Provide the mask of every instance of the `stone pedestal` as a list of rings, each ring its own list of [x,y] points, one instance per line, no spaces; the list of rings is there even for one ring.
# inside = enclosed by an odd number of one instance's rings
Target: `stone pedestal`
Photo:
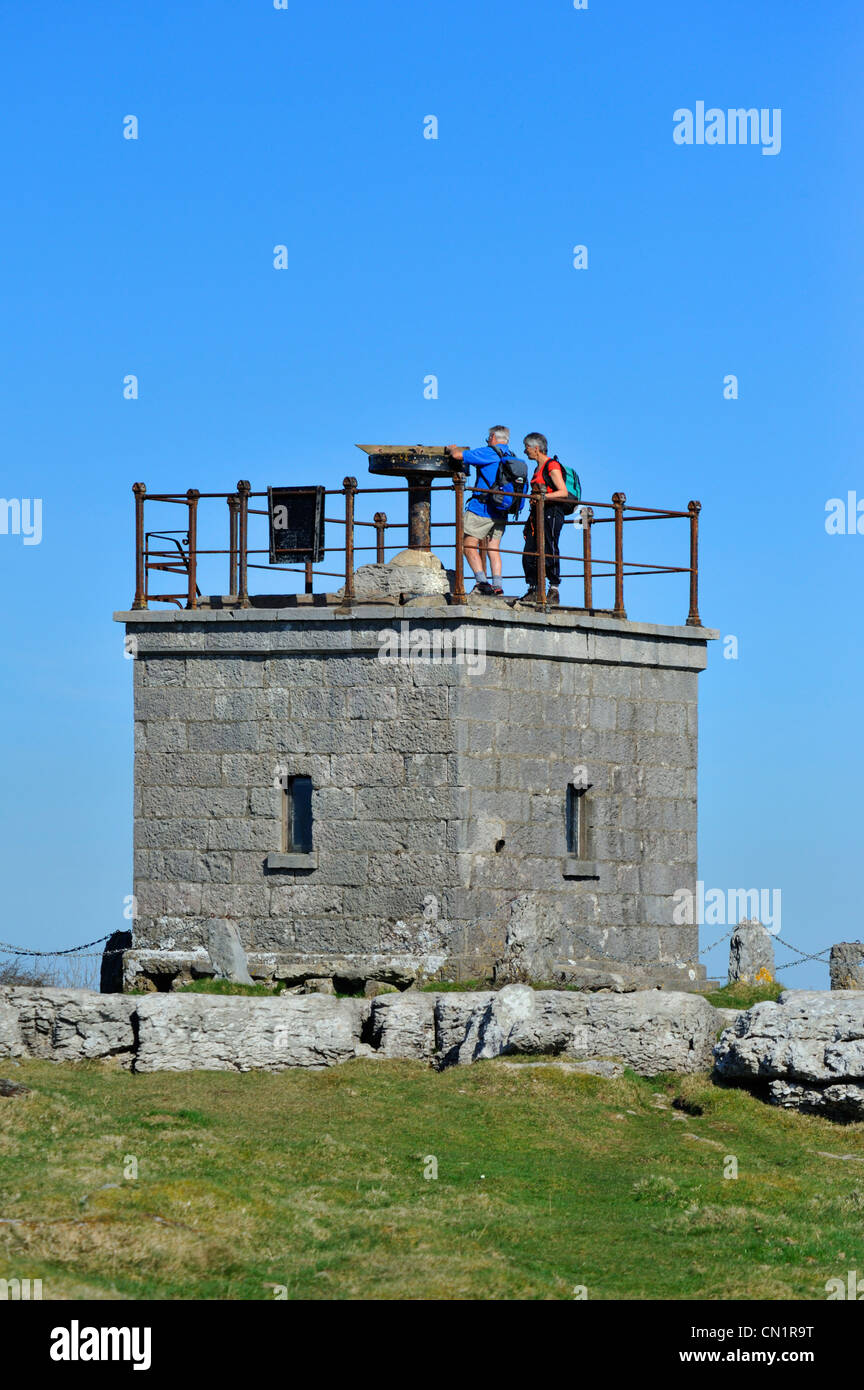
[[[730,942],[729,982],[742,982],[752,984],[766,984],[775,980],[775,965],[773,939],[764,926],[757,919],[746,919],[737,925]]]
[[[860,942],[834,944],[831,948],[829,961],[830,981],[830,989],[835,990],[864,990],[864,945]]]

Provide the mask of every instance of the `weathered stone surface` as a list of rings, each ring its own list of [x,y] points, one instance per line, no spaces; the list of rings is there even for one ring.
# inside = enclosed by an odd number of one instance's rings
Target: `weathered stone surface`
[[[608,1057],[619,1060],[646,1076],[665,1071],[692,1072],[709,1068],[716,1025],[716,1012],[702,996],[658,991],[641,991],[625,995],[583,994],[535,990],[525,985],[510,985],[498,992],[469,995],[439,995],[436,1007],[436,1025],[440,1066],[469,1062],[513,1052],[565,1054],[583,1059]]]
[[[279,1070],[290,1067],[322,1068],[355,1056],[369,1005],[359,1000],[341,1000],[318,995],[266,997],[195,995],[151,995],[139,1002],[137,1010],[139,1038],[134,1070],[142,1072],[198,1070]]]
[[[794,1109],[805,1113],[820,1114],[830,1119],[841,1121],[864,1121],[864,1084],[832,1084],[822,1087],[810,1087],[782,1080],[776,1080],[769,1083],[769,1098],[772,1103],[786,1109]]]
[[[551,981],[577,989],[587,991],[607,990],[618,993],[635,991],[639,986],[632,976],[620,971],[611,971],[601,967],[599,963],[595,965],[575,964],[559,964],[553,971]]]
[[[724,1077],[759,1078],[823,1086],[840,1082],[859,1083],[864,1081],[864,991],[785,991],[777,1003],[763,1001],[746,1011],[732,1029],[724,1031],[715,1049],[715,1064],[718,1073]]]
[[[407,960],[410,978],[487,976],[501,953],[509,917],[527,897],[534,905],[539,955],[533,981],[556,981],[555,964],[597,967],[643,990],[658,982],[676,991],[698,984],[696,926],[673,918],[677,890],[696,892],[696,674],[704,666],[706,632],[617,621],[600,615],[518,613],[488,600],[457,607],[425,605],[420,597],[408,611],[391,601],[354,607],[129,614],[126,620],[139,649],[133,668],[140,747],[136,760],[135,950],[196,953],[215,913],[236,922],[255,979],[255,957],[269,953],[298,962],[292,983],[323,976],[345,978],[333,958],[348,957],[354,977],[399,983],[386,970],[390,955]],[[279,795],[273,777],[279,768],[312,778],[314,862],[299,870],[265,862],[281,850]],[[452,637],[471,632],[484,640],[465,661],[381,662],[382,629]],[[565,875],[565,793],[580,767],[589,781],[589,857],[597,875],[576,880]],[[389,565],[401,596],[425,562],[414,552]],[[143,976],[159,990],[170,986],[170,972]],[[432,932],[425,905],[434,894],[440,910]],[[618,981],[582,977],[585,984],[618,989]]]
[[[249,972],[246,954],[241,944],[236,925],[230,919],[215,919],[209,928],[207,938],[207,951],[212,963],[216,977],[251,985],[253,981]]]
[[[380,980],[370,979],[365,982],[363,993],[365,998],[370,999],[395,992],[395,987],[391,984]]]
[[[729,977],[730,982],[767,983],[775,979],[775,967],[773,937],[757,919],[746,919],[737,925],[730,942]]]
[[[115,1057],[125,1064],[131,1060],[135,1040],[132,1019],[137,1001],[129,996],[110,994],[104,995],[85,990],[3,987],[0,991],[0,1057],[36,1057],[71,1061]]]
[[[830,986],[831,990],[864,990],[864,944],[857,942],[851,943],[839,943],[832,945],[829,960]]]
[[[747,1010],[743,1009],[727,1008],[721,1007],[716,1009],[719,1024],[723,1029],[734,1028],[742,1017],[746,1014]]]
[[[440,559],[430,552],[414,551],[402,551],[385,564],[366,564],[357,569],[354,576],[355,598],[398,598],[402,593],[417,596],[434,596],[449,593],[450,586],[446,571]],[[344,590],[339,590],[340,598]]]
[[[435,1018],[435,1002],[439,996],[433,993],[410,990],[405,992],[376,998],[372,1005],[370,1025],[371,1042],[374,1048],[387,1057],[402,1058],[431,1059],[436,1049]]]
[[[515,1053],[538,1053],[580,1062],[614,1059],[650,1076],[659,1071],[694,1071],[704,1065],[715,1030],[716,1014],[702,997],[653,991],[624,995],[542,991],[516,984],[497,992],[462,993],[410,991],[382,995],[371,1001],[297,992],[269,997],[159,993],[138,997],[72,991],[6,987],[0,991],[0,1057],[43,1057],[58,1060],[114,1058],[138,1071],[237,1070],[324,1067],[356,1057],[434,1059],[439,1067]]]
[[[331,977],[320,977],[318,978],[310,978],[305,981],[305,985],[301,987],[303,991],[308,994],[314,994],[335,995],[335,990],[334,983]]]

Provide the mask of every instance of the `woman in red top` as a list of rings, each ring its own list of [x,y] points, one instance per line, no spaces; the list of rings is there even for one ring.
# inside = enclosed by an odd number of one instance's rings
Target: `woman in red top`
[[[557,605],[559,601],[560,565],[559,538],[565,515],[562,505],[569,497],[560,463],[556,456],[549,456],[547,438],[539,433],[529,433],[524,440],[525,455],[537,465],[531,481],[545,488],[544,517],[545,551],[545,572],[550,585],[546,599],[547,604]],[[541,596],[538,590],[537,557],[538,547],[534,529],[535,511],[532,507],[524,529],[525,545],[523,556],[523,570],[529,587],[522,602],[537,602]]]

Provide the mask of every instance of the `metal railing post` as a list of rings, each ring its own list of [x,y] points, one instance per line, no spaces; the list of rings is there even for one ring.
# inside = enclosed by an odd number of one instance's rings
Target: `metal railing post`
[[[132,610],[148,609],[147,591],[147,578],[144,551],[144,505],[146,494],[146,485],[140,482],[133,485],[133,492],[135,500],[136,570],[136,587]]]
[[[238,582],[238,588],[237,592],[238,606],[246,609],[250,606],[248,594],[248,502],[251,485],[248,480],[239,480],[237,486],[239,511]]]
[[[466,597],[464,583],[464,476],[457,472],[453,477],[455,504],[455,547],[453,601],[458,604],[464,603]]]
[[[239,500],[236,494],[227,496],[227,503],[229,510],[229,576],[228,597],[237,597],[237,547],[238,513]]]
[[[187,489],[187,495],[189,512],[188,525],[188,586],[187,609],[197,609],[197,508],[200,492],[196,489]]]
[[[617,491],[612,497],[614,509],[615,567],[615,596],[613,616],[622,619],[626,619],[623,594],[623,511],[626,500],[626,494]]]
[[[354,599],[354,507],[355,493],[358,487],[357,479],[348,475],[343,481],[343,487],[345,498],[345,580],[343,602],[352,603]]]
[[[701,626],[698,604],[698,538],[699,516],[701,509],[701,502],[692,500],[688,504],[688,510],[690,517],[690,607],[686,625]]]
[[[387,522],[387,517],[385,512],[376,512],[374,515],[374,523],[376,530],[376,562],[382,565],[385,561],[385,530]]]
[[[546,561],[545,538],[545,489],[538,484],[534,484],[532,490],[533,494],[535,539],[537,551],[536,560],[538,607],[545,611],[546,605]]]
[[[593,607],[592,539],[591,529],[593,520],[593,508],[586,506],[581,508],[583,538],[583,563],[584,597],[583,601],[585,609],[590,611]]]

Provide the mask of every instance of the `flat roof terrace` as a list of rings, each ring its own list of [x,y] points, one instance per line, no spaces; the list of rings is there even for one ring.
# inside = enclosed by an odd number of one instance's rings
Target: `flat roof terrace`
[[[516,600],[467,595],[463,581],[465,493],[477,495],[453,463],[443,466],[444,453],[427,446],[364,446],[378,472],[402,473],[405,485],[360,487],[351,475],[336,490],[313,486],[255,489],[242,479],[233,493],[187,492],[148,494],[145,483],[135,483],[135,593],[130,611],[116,616],[135,620],[154,604],[170,606],[189,614],[238,614],[246,611],[283,620],[324,611],[393,608],[393,597],[374,601],[357,591],[356,566],[388,565],[397,552],[430,551],[442,558],[448,578],[448,589],[435,600],[405,595],[413,608],[479,610],[501,622],[516,609],[523,620],[530,610]],[[638,577],[686,574],[689,603],[684,627],[702,630],[698,602],[699,501],[689,501],[685,511],[630,504],[623,492],[615,492],[609,502],[583,500],[568,517],[561,536],[561,607],[547,608],[545,596],[530,608],[537,621],[559,623],[569,614],[626,622],[625,584]],[[519,520],[510,522],[502,540],[503,580],[522,584],[523,519],[533,513],[539,591],[545,595],[544,494],[535,485]],[[633,530],[635,523],[664,523],[661,540],[657,525]],[[163,592],[164,576],[177,577],[170,592]],[[382,503],[395,510],[397,519],[378,509]],[[179,506],[183,525],[172,527]],[[639,558],[657,546],[653,560]]]

